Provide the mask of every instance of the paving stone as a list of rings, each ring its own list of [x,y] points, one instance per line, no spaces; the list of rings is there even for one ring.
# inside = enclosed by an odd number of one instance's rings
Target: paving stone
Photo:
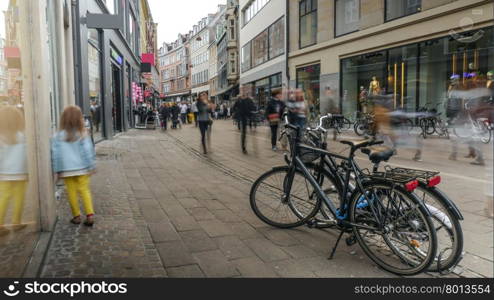
[[[197,208],[189,209],[188,211],[196,220],[197,221],[214,220],[215,218],[215,216],[206,208],[204,208],[200,207],[202,208]]]
[[[166,271],[169,277],[172,278],[201,278],[205,277],[205,276],[201,269],[200,269],[198,265],[189,265],[187,266],[175,267],[171,268],[167,268]]]
[[[228,235],[232,235],[234,233],[233,232],[230,227],[223,223],[217,220],[206,220],[204,221],[198,221],[199,225],[203,228],[210,237],[216,237]]]
[[[230,224],[230,227],[233,233],[242,240],[249,239],[257,238],[261,238],[263,237],[261,233],[257,232],[253,227],[248,224],[244,222],[240,223],[236,223]]]
[[[173,267],[189,265],[197,263],[194,258],[193,258],[184,244],[180,241],[172,241],[174,242],[169,242],[157,244],[157,248],[162,261],[165,267]]]
[[[203,205],[193,198],[179,198],[177,199],[183,207],[187,209],[194,208],[203,207]]]
[[[268,262],[287,259],[291,257],[279,247],[274,244],[270,241],[266,239],[251,239],[243,241],[265,262]]]
[[[300,244],[300,241],[299,241],[288,234],[286,230],[282,230],[278,229],[269,228],[267,229],[261,230],[265,237],[271,241],[275,244],[281,246],[291,246]]]
[[[218,237],[214,239],[220,249],[223,253],[229,260],[248,257],[255,256],[254,252],[243,243],[238,237],[234,236],[225,236],[221,237]]]
[[[217,244],[202,230],[195,230],[182,232],[181,231],[180,235],[185,245],[190,252],[199,252],[204,251],[213,250],[218,248]]]
[[[231,261],[235,265],[237,269],[243,277],[248,278],[274,278],[278,276],[274,270],[257,257],[245,257],[247,258],[242,258]]]
[[[236,276],[240,275],[232,263],[230,263],[220,250],[214,250],[213,251],[203,252],[193,254],[194,258],[198,261],[199,265],[206,275],[208,277],[219,277],[224,278]]]
[[[221,209],[219,210],[211,210],[212,214],[219,220],[224,223],[238,223],[242,222],[242,219],[234,213],[231,211],[227,209]]]
[[[199,224],[195,219],[194,217],[190,216],[177,216],[179,217],[174,217],[171,221],[175,227],[178,232],[199,229],[201,228]]]
[[[167,221],[168,222],[154,223],[150,223],[148,226],[150,232],[154,243],[158,243],[172,241],[180,240],[180,238],[175,229],[171,223]]]
[[[292,257],[292,258],[297,259],[313,257],[318,255],[316,252],[309,248],[303,245],[296,245],[292,246],[282,247],[282,249]]]

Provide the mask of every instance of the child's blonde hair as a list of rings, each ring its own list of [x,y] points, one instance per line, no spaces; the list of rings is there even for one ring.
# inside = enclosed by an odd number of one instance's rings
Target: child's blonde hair
[[[77,138],[83,136],[85,133],[84,121],[83,116],[81,109],[77,106],[69,106],[64,109],[61,117],[60,126],[60,130],[64,130],[67,134],[66,141],[73,142],[77,140]]]
[[[23,112],[17,107],[8,105],[9,106],[0,106],[0,138],[3,142],[7,144],[12,145],[17,143],[17,134],[24,131],[25,127],[25,121]]]

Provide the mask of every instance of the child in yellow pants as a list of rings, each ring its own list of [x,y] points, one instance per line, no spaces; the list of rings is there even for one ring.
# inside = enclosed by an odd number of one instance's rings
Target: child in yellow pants
[[[94,211],[91,192],[90,189],[90,175],[83,175],[81,176],[76,176],[64,178],[64,182],[66,187],[67,196],[71,207],[72,215],[76,217],[81,215],[78,199],[78,195],[80,195],[84,209],[87,215],[94,215]]]
[[[0,237],[9,234],[10,230],[4,227],[7,213],[9,206],[13,206],[11,224],[14,231],[20,230],[26,227],[26,224],[22,224],[22,217],[24,206],[25,194],[28,181],[27,161],[26,152],[25,137],[24,133],[25,125],[23,112],[15,106],[4,106],[0,105]]]
[[[70,204],[73,218],[70,222],[77,225],[81,223],[81,212],[79,206],[78,196],[80,195],[86,216],[85,226],[93,226],[94,222],[94,211],[90,187],[90,176],[94,173],[95,167],[95,157],[94,146],[84,127],[84,122],[82,113],[79,107],[75,106],[69,106],[64,111],[61,118],[60,129],[52,140],[52,166],[57,178],[62,178],[65,183],[68,200]]]

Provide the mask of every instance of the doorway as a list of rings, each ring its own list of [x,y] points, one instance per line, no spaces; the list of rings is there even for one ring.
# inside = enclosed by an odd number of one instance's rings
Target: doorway
[[[120,69],[112,63],[112,78],[111,87],[112,95],[111,95],[113,107],[112,108],[113,132],[115,134],[123,131],[122,122],[122,109],[121,80],[121,74]]]

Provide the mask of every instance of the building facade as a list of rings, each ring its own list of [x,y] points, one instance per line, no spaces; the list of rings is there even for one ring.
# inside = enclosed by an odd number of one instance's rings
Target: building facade
[[[217,90],[218,98],[221,102],[231,100],[238,95],[239,87],[239,76],[240,72],[239,67],[239,48],[238,44],[239,40],[238,14],[239,10],[238,0],[229,0],[227,3],[227,7],[222,22],[222,26],[220,30],[217,34],[218,63],[218,86]]]
[[[287,22],[285,18],[287,2],[292,3],[298,1],[274,0],[239,0],[240,51],[241,55],[240,64],[240,84],[250,86],[254,97],[259,107],[265,107],[270,96],[270,92],[274,88],[280,87],[287,83],[286,47],[285,36]]]
[[[200,92],[209,92],[209,48],[210,42],[213,38],[209,25],[214,18],[214,14],[211,14],[199,21],[197,25],[194,25],[192,32],[190,44],[191,58],[191,91],[192,97],[196,98]]]
[[[487,72],[494,69],[494,5],[492,1],[472,0],[416,0],[412,1],[392,0],[305,0],[301,1],[289,1],[289,76],[291,86],[304,89],[306,97],[313,107],[319,107],[323,113],[328,111],[341,112],[351,118],[362,109],[362,102],[370,95],[389,95],[391,100],[390,107],[410,111],[426,106],[444,112],[444,106],[452,78],[458,77],[462,88],[468,88],[469,82],[476,81],[475,85],[481,87]]]
[[[139,0],[139,11],[140,35],[139,39],[141,55],[141,81],[144,101],[151,102],[155,107],[159,101],[160,95],[159,91],[160,87],[160,82],[157,62],[158,58],[157,35],[157,30],[158,24],[154,22],[148,1],[146,0]]]
[[[208,57],[209,69],[208,73],[209,75],[209,93],[210,99],[216,103],[218,99],[217,95],[219,87],[219,71],[221,60],[219,56],[219,51],[218,42],[221,38],[225,30],[225,19],[226,5],[219,5],[218,10],[208,26],[211,33],[212,38],[209,44],[209,53]]]
[[[76,34],[74,51],[76,75],[76,103],[83,108],[85,115],[90,116],[93,121],[93,135],[96,142],[105,139],[110,139],[118,133],[128,130],[135,124],[134,108],[144,100],[144,92],[142,88],[141,71],[141,56],[140,33],[142,29],[140,23],[140,10],[139,1],[135,0],[87,0],[76,2],[74,8],[74,25]]]
[[[164,43],[160,51],[159,57],[160,65],[159,69],[161,78],[161,92],[165,100],[177,102],[182,101],[190,101],[189,51],[187,46],[188,42],[188,35],[179,34],[178,39],[174,42],[170,44]]]

